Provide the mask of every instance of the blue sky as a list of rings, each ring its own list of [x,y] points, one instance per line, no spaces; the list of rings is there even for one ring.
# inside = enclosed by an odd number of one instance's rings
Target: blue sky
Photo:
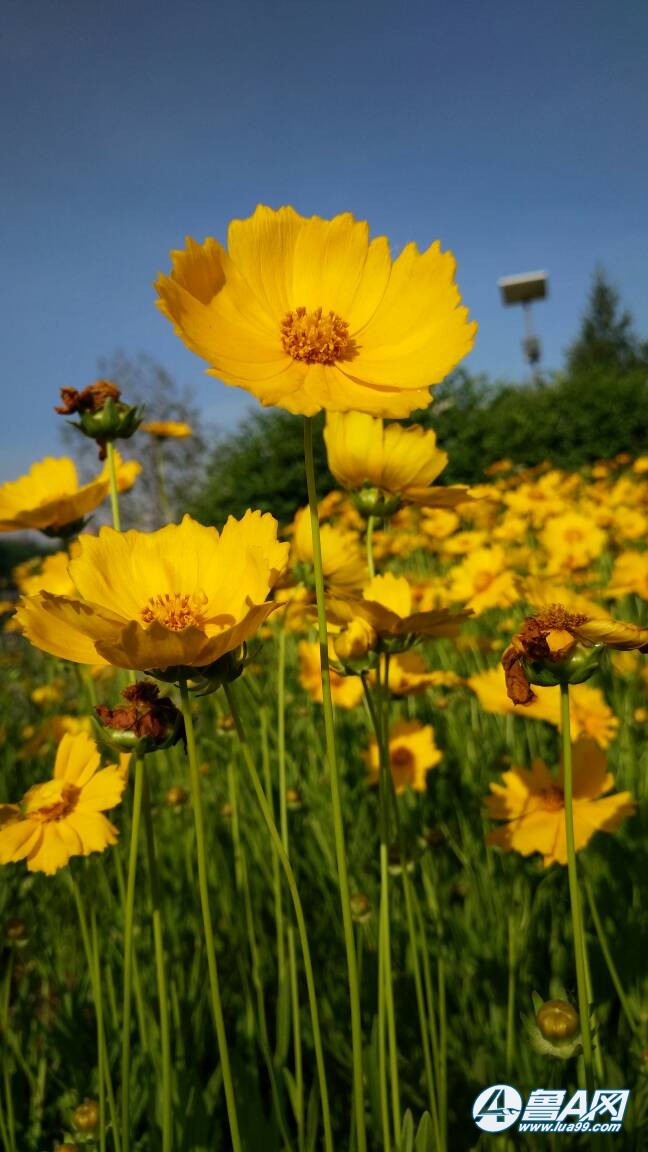
[[[0,480],[15,478],[35,459],[62,451],[54,407],[62,384],[82,388],[96,377],[98,357],[144,351],[164,364],[182,384],[191,384],[211,423],[232,427],[250,402],[244,394],[203,376],[203,363],[186,350],[154,307],[152,281],[187,235],[225,238],[228,219],[248,215],[257,203],[291,203],[304,214],[352,211],[399,247],[412,238],[424,247],[437,237],[457,255],[459,288],[481,328],[467,367],[497,377],[522,378],[520,312],[501,308],[495,281],[502,275],[544,267],[551,275],[551,297],[535,312],[548,367],[557,367],[578,323],[595,263],[601,262],[616,282],[642,333],[648,336],[646,62],[648,58],[648,6],[641,0],[549,0],[534,6],[515,0],[427,0],[415,3],[287,0],[141,0],[10,0],[4,7],[0,59],[0,122],[3,142],[1,298],[4,412]]]

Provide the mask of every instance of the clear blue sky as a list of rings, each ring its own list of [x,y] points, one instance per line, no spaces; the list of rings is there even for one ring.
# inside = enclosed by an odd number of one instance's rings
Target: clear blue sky
[[[257,203],[291,203],[304,214],[352,211],[399,246],[412,238],[424,247],[437,237],[458,256],[458,284],[481,329],[467,367],[498,377],[522,377],[520,314],[500,307],[497,277],[543,267],[551,274],[551,297],[536,310],[548,367],[557,367],[578,323],[594,265],[600,261],[616,281],[643,334],[648,335],[648,274],[646,255],[648,5],[642,0],[548,0],[536,5],[515,0],[432,0],[399,4],[391,0],[229,0],[119,0],[6,0],[0,44],[0,123],[2,127],[2,362],[4,409],[0,480],[16,477],[35,458],[62,451],[53,407],[62,384],[80,388],[94,380],[100,356],[145,351],[165,365],[182,384],[191,383],[211,422],[232,427],[248,403],[246,395],[203,376],[203,364],[184,348],[154,306],[153,279],[186,235],[225,237],[228,219],[249,214]]]

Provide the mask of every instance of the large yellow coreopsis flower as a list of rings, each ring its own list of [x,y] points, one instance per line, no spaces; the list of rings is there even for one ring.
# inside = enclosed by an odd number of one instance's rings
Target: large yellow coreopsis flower
[[[509,851],[516,851],[526,856],[539,852],[544,858],[544,866],[567,863],[564,792],[562,769],[556,779],[542,760],[535,760],[531,770],[516,768],[503,774],[503,784],[492,783],[490,787],[492,795],[484,800],[488,817],[507,822],[488,834],[487,842]],[[583,848],[597,831],[615,832],[626,817],[632,815],[636,806],[629,791],[607,796],[614,783],[612,775],[608,773],[605,755],[594,742],[579,739],[573,747],[573,801],[575,846],[577,851]]]
[[[250,218],[229,223],[227,250],[212,237],[201,245],[188,238],[185,250],[172,252],[172,273],[157,280],[158,304],[186,345],[210,364],[208,373],[252,393],[265,405],[276,405],[307,417],[323,409],[336,412],[357,411],[400,418],[430,403],[429,387],[442,380],[471,349],[477,325],[469,322],[454,280],[455,260],[450,252],[442,253],[438,242],[422,253],[410,242],[393,263],[386,237],[369,240],[369,225],[346,213],[329,220],[300,216],[291,206],[276,210],[260,205]]]
[[[448,462],[448,454],[437,447],[435,432],[416,425],[405,427],[399,424],[384,425],[382,419],[358,412],[328,414],[324,437],[327,449],[329,469],[338,482],[349,490],[375,489],[379,498],[395,499],[393,511],[402,503],[413,503],[429,507],[450,508],[470,499],[466,486],[444,487],[431,487]]]
[[[100,754],[94,741],[83,731],[75,735],[64,734],[57,751],[53,779],[30,788],[19,805],[0,805],[0,864],[26,860],[28,870],[53,874],[68,863],[70,857],[101,851],[117,842],[118,832],[103,813],[119,804],[127,781],[128,755],[121,755],[119,764],[100,769]]]
[[[403,794],[408,787],[415,791],[425,791],[427,773],[440,762],[443,757],[435,742],[434,730],[431,725],[423,725],[415,721],[399,721],[391,727],[389,735],[389,750],[390,768],[396,794]],[[368,750],[362,754],[368,768],[368,784],[375,785],[379,784],[380,768],[380,757],[378,744],[376,738],[372,737]]]
[[[76,597],[56,596],[43,592],[22,601],[16,615],[28,639],[47,652],[79,663],[106,664],[143,671],[182,668],[204,668],[246,641],[277,606],[265,601],[286,563],[289,545],[277,542],[277,522],[271,515],[248,511],[240,522],[230,517],[221,534],[185,516],[180,525],[169,525],[151,534],[132,531],[121,533],[104,527],[97,537],[79,537],[79,555],[70,562],[69,573],[77,593]]]
[[[58,535],[94,511],[108,496],[110,484],[107,463],[97,478],[86,485],[79,485],[75,462],[69,457],[48,458],[34,464],[26,476],[0,486],[0,531],[13,531],[29,529],[39,529],[51,535]],[[136,461],[122,462],[116,453],[118,491],[126,491],[131,488],[142,468]]]

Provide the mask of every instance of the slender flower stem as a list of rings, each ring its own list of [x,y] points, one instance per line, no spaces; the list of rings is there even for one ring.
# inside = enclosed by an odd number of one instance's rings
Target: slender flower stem
[[[370,578],[373,579],[375,575],[375,569],[373,547],[373,536],[375,524],[375,517],[371,515],[367,518],[366,533],[366,548],[368,568]]]
[[[515,1002],[516,980],[516,967],[515,930],[516,926],[514,914],[510,913],[508,917],[508,976],[507,1009],[506,1049],[505,1064],[508,1078],[512,1075],[515,1047]]]
[[[320,535],[313,450],[312,418],[306,416],[304,424],[304,449],[313,549],[313,563],[316,592],[326,750],[330,780],[334,836],[346,955],[351,1017],[354,1105],[357,1142],[357,1152],[367,1152],[364,1098],[363,1044],[361,1012],[354,933],[350,904],[350,894],[339,774],[336,753],[333,708],[331,695],[327,629]]]
[[[402,1122],[399,1079],[391,951],[388,854],[390,841],[389,826],[389,808],[392,786],[389,750],[389,702],[388,695],[389,657],[386,653],[384,660],[384,682],[378,686],[379,709],[375,707],[364,676],[363,681],[370,714],[374,725],[379,754],[380,909],[379,914],[379,955],[383,976],[389,1052],[390,1076],[394,1139],[397,1146],[400,1140]],[[403,873],[406,866],[403,860]]]
[[[144,825],[151,901],[160,1034],[162,1065],[162,1152],[171,1152],[173,1144],[173,1109],[169,1004],[165,964],[161,903],[161,890],[152,816],[151,800],[145,760],[142,760]]]
[[[136,879],[139,831],[141,815],[143,783],[143,761],[134,753],[131,758],[131,769],[134,775],[134,783],[132,817],[125,905],[124,931],[123,984],[121,1073],[121,1121],[123,1152],[130,1152],[130,1078],[133,942]]]
[[[211,1003],[217,1038],[233,1152],[242,1152],[237,1110],[220,991],[209,895],[206,848],[201,790],[192,713],[186,680],[180,680],[179,686],[186,733],[192,803],[194,814],[199,887],[209,978]]]
[[[613,958],[605,932],[604,926],[597,907],[592,886],[586,872],[583,879],[590,912],[600,947],[608,969],[609,974],[620,1002],[627,1021],[635,1036],[638,1032],[638,1025]]]
[[[281,626],[278,637],[277,700],[277,748],[279,791],[279,811],[281,840],[287,856],[289,858],[289,834],[287,804],[285,675],[286,669],[286,631]],[[289,922],[287,931],[289,975],[291,1003],[297,1111],[298,1144],[301,1152],[304,1146],[304,1125],[305,1119],[303,1067],[299,1001],[299,989],[294,930],[293,924]]]
[[[293,870],[284,848],[250,750],[232,685],[225,684],[224,688],[230,711],[233,716],[247,771],[262,815],[283,869],[292,899],[302,951],[309,1003],[321,1102],[324,1131],[324,1143],[326,1152],[334,1152],[329,1099],[313,970],[302,904]]]
[[[112,513],[113,525],[116,531],[121,531],[121,524],[119,504],[114,443],[108,440],[106,447],[110,489],[111,509]]]
[[[593,1053],[587,989],[587,974],[584,930],[578,878],[575,845],[573,811],[573,775],[570,724],[569,685],[561,683],[561,724],[563,763],[566,841],[573,942],[574,948],[579,1012],[585,1073],[587,1090],[590,1094],[594,1089]]]
[[[100,1130],[100,1151],[104,1152],[106,1132],[105,1105],[105,1094],[107,1094],[115,1152],[121,1152],[121,1144],[117,1111],[109,1065],[103,1015],[103,1002],[101,982],[101,965],[96,918],[93,910],[91,934],[89,931],[82,898],[71,869],[68,869],[68,877],[76,907],[82,941],[91,983],[97,1026]]]

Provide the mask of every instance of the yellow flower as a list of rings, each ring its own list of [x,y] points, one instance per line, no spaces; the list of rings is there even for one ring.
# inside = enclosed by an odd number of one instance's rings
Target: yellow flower
[[[20,592],[24,596],[30,596],[42,591],[46,591],[56,595],[71,596],[75,595],[75,589],[68,572],[71,557],[78,554],[78,547],[74,541],[69,553],[65,550],[43,557],[28,561],[18,566],[13,572],[13,577]]]
[[[540,535],[541,542],[549,558],[548,570],[551,574],[565,569],[570,570],[586,567],[603,552],[606,542],[606,533],[594,524],[591,517],[572,510],[560,516],[548,518]]]
[[[396,696],[407,696],[421,693],[431,687],[453,688],[463,683],[459,676],[451,671],[435,670],[429,671],[419,653],[414,651],[393,654],[389,660],[388,683],[389,692]],[[380,671],[381,683],[384,683],[384,668],[385,656],[380,657]],[[369,678],[373,683],[376,679],[375,673],[371,673]]]
[[[436,540],[443,540],[450,536],[458,529],[460,520],[456,512],[442,508],[433,508],[426,511],[421,519],[420,526],[422,533]]]
[[[454,280],[455,260],[436,243],[421,255],[415,244],[408,244],[392,264],[387,238],[379,237],[370,242],[367,224],[346,213],[329,220],[301,217],[291,206],[274,210],[260,205],[249,219],[230,222],[227,251],[211,237],[201,245],[188,238],[185,250],[172,252],[172,273],[157,280],[158,304],[188,347],[212,366],[207,371],[229,385],[243,387],[266,405],[277,405],[297,414],[312,415],[322,409],[401,417],[430,403],[429,387],[441,380],[472,348],[476,325],[469,322]]]
[[[53,535],[64,533],[67,528],[76,524],[93,511],[105,500],[109,492],[109,476],[107,464],[95,480],[79,487],[76,465],[69,457],[55,458],[49,457],[32,465],[28,475],[0,486],[0,531],[13,531],[27,529],[39,529]],[[119,490],[126,491],[131,488],[142,468],[135,460],[123,463],[117,453],[117,478]]]
[[[34,688],[30,694],[30,700],[40,706],[46,706],[60,703],[63,698],[62,684],[60,679],[49,684],[40,685]]]
[[[29,871],[40,871],[51,875],[66,865],[71,857],[101,851],[116,842],[119,833],[103,813],[119,804],[126,784],[128,756],[120,756],[120,764],[99,770],[100,756],[94,741],[84,733],[63,736],[56,755],[53,780],[30,787],[19,806],[4,805],[5,821],[0,829],[0,864],[25,860]]]
[[[450,585],[449,594],[451,600],[464,603],[478,615],[493,607],[505,608],[516,602],[519,597],[516,589],[514,573],[508,568],[506,553],[501,546],[497,545],[490,548],[478,548],[466,557],[462,563],[451,570],[449,574]]]
[[[430,487],[448,463],[448,454],[437,447],[435,432],[416,425],[405,427],[395,423],[385,426],[382,419],[359,412],[329,413],[324,434],[330,471],[339,483],[349,490],[377,489],[381,497],[396,497],[400,501],[433,507],[447,508],[470,499],[466,486],[452,487]]]
[[[401,721],[390,727],[389,748],[390,767],[396,793],[401,795],[408,787],[416,791],[425,791],[427,773],[439,763],[443,757],[435,742],[434,729],[429,725],[423,726],[416,721]],[[380,767],[379,747],[376,740],[373,736],[368,750],[362,754],[368,768],[368,784],[377,785],[379,781]]]
[[[271,515],[248,511],[240,522],[230,517],[221,534],[214,528],[206,528],[186,516],[180,525],[169,525],[154,533],[120,532],[103,527],[98,537],[82,536],[79,540],[79,556],[70,561],[69,572],[76,589],[75,597],[53,596],[45,592],[24,600],[16,613],[27,637],[39,648],[65,659],[88,664],[109,664],[143,671],[174,668],[204,668],[245,642],[277,606],[265,601],[286,562],[288,545],[276,542],[277,523]]]
[[[616,557],[609,586],[606,590],[606,596],[622,596],[630,594],[635,594],[648,601],[648,552],[626,551],[621,553]]]
[[[535,760],[530,771],[517,767],[503,774],[503,784],[490,784],[492,795],[484,800],[488,817],[506,822],[503,826],[490,832],[487,838],[488,844],[500,846],[504,851],[516,851],[526,856],[539,852],[544,858],[544,866],[567,863],[565,827],[564,783],[562,769],[556,780],[542,760]],[[575,846],[577,851],[584,847],[596,831],[615,832],[625,818],[633,814],[636,808],[629,791],[607,796],[614,783],[612,775],[608,773],[605,754],[590,740],[578,740],[573,749],[573,798]]]
[[[298,645],[299,667],[300,665],[299,677],[301,686],[317,704],[323,702],[320,653],[319,642],[300,641]],[[332,701],[336,706],[345,709],[354,709],[363,698],[363,688],[360,678],[356,676],[343,676],[331,667],[330,674]],[[335,654],[329,642],[329,655],[335,660]]]
[[[476,695],[483,710],[497,715],[520,715],[527,719],[542,720],[560,728],[560,695],[558,687],[536,687],[535,700],[523,709],[513,703],[507,692],[504,671],[501,666],[473,675],[467,679],[467,684]],[[587,684],[578,684],[570,687],[570,723],[573,740],[582,734],[591,737],[602,747],[607,747],[615,737],[619,727],[619,721],[605,700],[600,690]]]
[[[320,528],[320,535],[324,581],[327,586],[333,586],[339,589],[349,590],[361,587],[367,576],[366,562],[357,534],[343,530],[329,524],[323,524]],[[294,519],[292,541],[291,557],[294,564],[306,564],[311,568],[313,563],[313,550],[309,508],[299,509]]]
[[[191,427],[187,422],[167,421],[153,421],[140,424],[140,430],[145,432],[157,439],[179,439],[191,437],[194,433]]]
[[[455,636],[461,623],[470,615],[470,611],[451,612],[441,609],[425,612],[413,612],[412,588],[405,577],[396,577],[391,572],[373,578],[363,591],[362,598],[330,598],[330,618],[335,623],[348,627],[357,619],[362,620],[371,627],[381,641],[387,643],[395,650],[399,644],[409,647],[417,638],[450,637]]]

